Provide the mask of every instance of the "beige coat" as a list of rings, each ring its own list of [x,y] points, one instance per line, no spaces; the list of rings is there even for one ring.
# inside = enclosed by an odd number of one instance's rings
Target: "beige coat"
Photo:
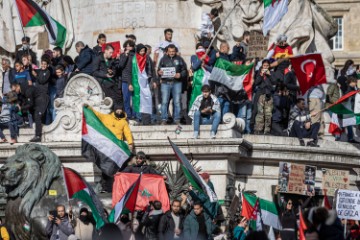
[[[89,223],[90,224],[86,225],[81,221],[77,217],[76,221],[75,234],[80,240],[92,240],[94,228],[93,224]]]

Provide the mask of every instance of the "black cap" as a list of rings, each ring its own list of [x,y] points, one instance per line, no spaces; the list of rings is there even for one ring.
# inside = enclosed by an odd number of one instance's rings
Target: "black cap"
[[[26,41],[26,42],[30,43],[30,38],[26,36],[25,35],[22,39],[22,42]]]
[[[210,92],[211,90],[210,86],[206,84],[202,86],[201,91],[204,92]]]
[[[136,41],[136,36],[132,34],[125,35],[126,39],[127,38],[135,39]]]

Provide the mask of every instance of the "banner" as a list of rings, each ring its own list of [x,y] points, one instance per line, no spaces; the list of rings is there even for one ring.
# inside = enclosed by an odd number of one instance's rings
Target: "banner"
[[[330,169],[323,168],[322,171],[323,176],[322,177],[322,186],[323,194],[329,196],[335,196],[335,191],[338,189],[349,189],[349,171],[340,170]]]
[[[339,218],[341,219],[360,220],[360,192],[358,191],[344,190],[338,190],[337,195],[336,210]]]
[[[279,167],[279,180],[280,192],[303,195],[314,196],[315,194],[315,187],[316,167],[307,165],[296,164],[292,163],[280,162]]]

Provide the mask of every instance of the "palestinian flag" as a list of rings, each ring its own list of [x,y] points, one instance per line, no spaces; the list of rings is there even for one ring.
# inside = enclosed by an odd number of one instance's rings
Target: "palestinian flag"
[[[237,65],[230,62],[224,59],[218,58],[212,71],[209,80],[215,82],[222,84],[231,90],[236,91],[245,90],[247,94],[249,99],[251,100],[252,90],[252,84],[253,64],[247,65]]]
[[[334,103],[328,107],[328,111],[329,110],[334,113],[339,114],[352,114],[356,113],[356,114],[360,113],[360,105],[359,101],[360,99],[360,95],[358,94],[355,99],[355,109],[351,109],[351,105],[350,101],[348,101],[350,97],[354,96],[354,95],[360,91],[356,90],[348,93],[343,96]]]
[[[76,199],[80,200],[89,206],[92,212],[92,214],[96,222],[96,228],[98,229],[102,227],[105,223],[104,208],[101,202],[98,198],[91,186],[74,170],[70,168],[63,167],[63,175],[67,192],[68,198],[71,199],[77,198]]]
[[[215,193],[197,172],[189,161],[186,157],[174,143],[168,138],[169,141],[178,160],[181,164],[181,167],[187,180],[191,183],[192,187],[196,189],[196,190],[205,194],[209,197],[210,202],[215,202],[219,201]]]
[[[280,228],[281,230],[281,224],[279,219],[277,210],[275,204],[275,203],[259,198],[258,198],[254,195],[248,194],[250,193],[243,192],[243,197],[242,201],[243,207],[242,214],[247,214],[243,216],[248,216],[250,220],[251,219],[250,217],[254,216],[255,209],[258,202],[258,204],[260,209],[260,213],[261,219],[260,219],[264,225],[267,225],[279,230]],[[245,205],[245,209],[244,211],[244,207]]]
[[[263,29],[263,34],[265,37],[268,33],[270,31],[273,29],[287,12],[288,10],[288,0],[264,0],[264,8]]]
[[[57,46],[62,48],[64,46],[66,38],[66,28],[54,19],[38,5],[38,4],[31,0],[15,0],[23,27],[45,26],[47,31],[50,44]]]
[[[255,205],[253,206],[251,206],[249,202],[243,197],[242,206],[242,211],[241,216],[243,216],[249,220],[256,220],[257,218],[257,213],[259,210],[259,201],[257,198]]]
[[[122,166],[125,161],[129,158],[131,153],[128,146],[125,142],[120,140],[104,125],[90,108],[83,107],[83,112],[82,137],[82,156],[91,161],[94,161],[97,166],[101,169],[103,173],[109,176],[113,176]]]
[[[359,125],[360,123],[360,94],[356,94],[360,91],[355,91],[350,92],[343,96],[337,101],[333,104],[327,108],[332,112],[331,121],[329,127],[329,133],[336,135],[341,135],[344,127]],[[349,98],[355,96],[355,104],[353,109]]]
[[[194,72],[192,84],[192,92],[191,97],[189,103],[189,109],[191,109],[192,105],[196,98],[202,94],[201,89],[204,84],[208,84],[208,82],[210,74],[209,72],[202,68],[200,68]]]
[[[115,206],[111,212],[109,218],[109,222],[116,223],[116,222],[119,218],[122,212],[126,211],[128,213],[133,213],[135,210],[138,193],[139,191],[141,178],[142,174],[141,173],[136,181],[137,182],[134,182],[126,193]]]
[[[132,98],[133,108],[135,112],[140,113],[145,113],[152,114],[152,97],[148,80],[149,79],[145,70],[146,66],[146,61],[148,61],[147,56],[142,56],[136,53],[132,61],[132,83],[134,91]]]

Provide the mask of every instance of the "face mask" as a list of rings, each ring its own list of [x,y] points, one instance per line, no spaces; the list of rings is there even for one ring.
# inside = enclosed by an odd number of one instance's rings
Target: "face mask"
[[[89,220],[87,216],[81,215],[80,215],[79,219],[83,222],[87,224],[88,222],[89,224]]]
[[[351,68],[350,66],[346,72],[347,75],[350,76],[348,75],[353,75],[355,73],[356,69],[356,68],[351,66]]]
[[[29,45],[28,44],[24,44],[23,47],[24,51],[25,50],[29,49]]]
[[[125,114],[123,113],[119,114],[115,113],[115,117],[118,118],[124,118],[125,116]]]

